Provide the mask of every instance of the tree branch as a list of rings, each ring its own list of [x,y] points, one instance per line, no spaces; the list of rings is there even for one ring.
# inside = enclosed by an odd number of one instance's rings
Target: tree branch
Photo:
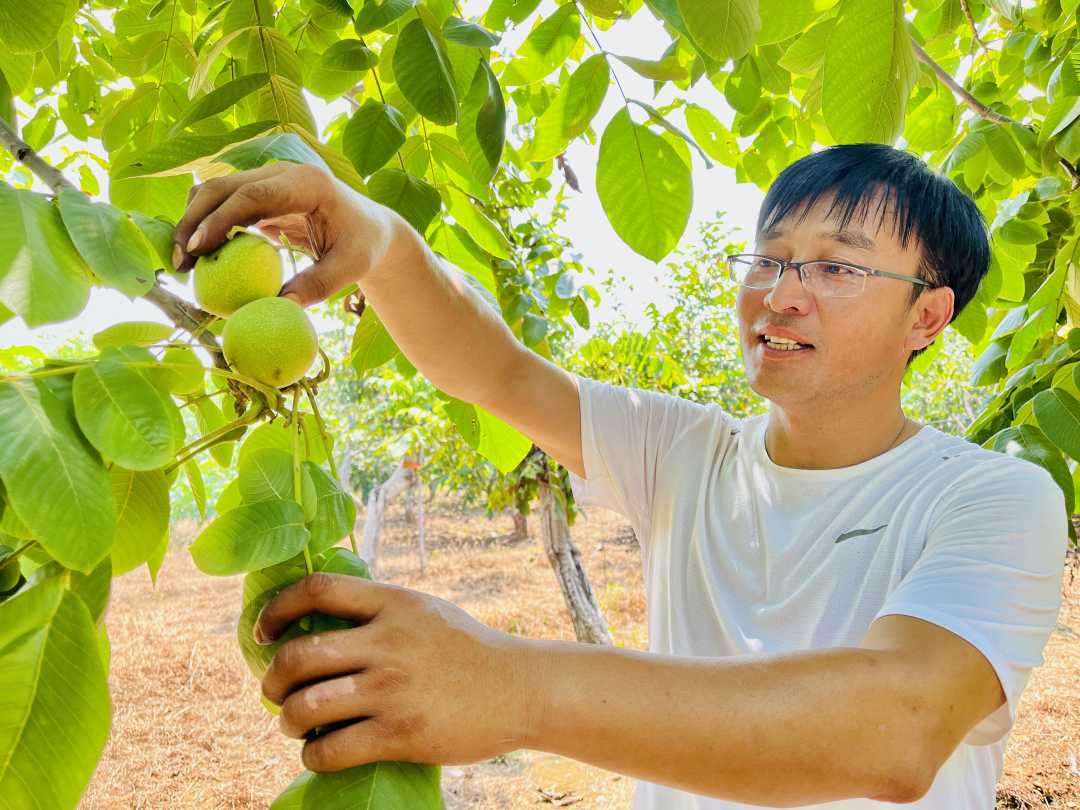
[[[160,279],[156,277],[154,285],[143,297],[156,306],[179,328],[193,335],[210,353],[216,367],[227,369],[222,350],[215,336],[206,330],[205,325],[213,316],[170,292],[162,286]],[[6,121],[0,118],[0,144],[10,152],[16,160],[24,165],[56,194],[62,189],[68,189],[83,193],[57,169],[46,161],[33,149],[23,141]]]
[[[1019,122],[992,109],[978,100],[968,91],[959,84],[953,77],[934,61],[916,41],[912,39],[912,47],[918,59],[931,68],[940,80],[962,101],[971,109],[985,119],[1001,125],[1008,125],[1012,124],[1024,127],[1033,132],[1037,132],[1033,126]],[[1061,164],[1072,179],[1074,189],[1080,186],[1080,173],[1066,158],[1058,158]]]

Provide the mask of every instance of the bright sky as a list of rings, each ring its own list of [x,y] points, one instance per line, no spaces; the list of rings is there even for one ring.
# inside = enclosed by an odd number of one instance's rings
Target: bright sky
[[[623,100],[614,84],[593,124],[598,142],[592,145],[580,137],[567,149],[567,160],[579,178],[581,194],[567,190],[568,220],[559,228],[583,257],[582,265],[595,268],[598,273],[578,280],[598,286],[611,267],[632,286],[620,299],[625,316],[645,327],[644,310],[649,303],[655,303],[661,311],[667,311],[672,304],[660,283],[664,268],[634,253],[620,240],[605,217],[595,190],[595,173],[600,137],[608,121],[619,109]],[[693,210],[681,244],[686,247],[697,238],[697,224],[714,216],[717,211],[725,211],[725,222],[735,229],[735,239],[750,239],[763,192],[751,183],[736,184],[733,170],[714,162],[708,170],[697,153],[693,151]],[[94,288],[87,309],[73,321],[28,330],[18,317],[0,326],[0,345],[33,343],[48,351],[83,330],[88,336],[120,320],[167,320],[157,308],[141,299],[133,302],[112,289]],[[609,51],[646,58],[659,58],[669,40],[647,9],[642,9],[631,21],[621,21],[608,31],[596,31],[601,43]],[[657,99],[652,99],[652,82],[638,75],[614,58],[611,63],[627,95],[660,107],[671,100],[673,92],[666,88]],[[705,76],[688,95],[688,100],[711,110],[724,124],[730,124],[734,113]],[[350,108],[344,100],[328,104],[309,94],[308,99],[320,129],[336,114]],[[47,147],[42,154],[54,164],[63,158],[65,141],[71,147],[71,139],[65,138]],[[593,315],[594,323],[614,318],[613,302],[605,300]],[[527,32],[519,29],[506,35],[500,48],[515,48]],[[644,122],[646,115],[638,107],[630,106],[634,121]],[[190,299],[190,289],[169,283],[174,292]],[[551,0],[545,0],[541,10],[548,14],[555,6]],[[552,204],[545,203],[539,213],[546,216]],[[28,112],[24,104],[19,106],[20,114]],[[680,114],[676,122],[685,131]],[[552,174],[557,186],[559,172]],[[107,194],[107,184],[102,183],[103,194]],[[475,10],[466,4],[467,15]]]

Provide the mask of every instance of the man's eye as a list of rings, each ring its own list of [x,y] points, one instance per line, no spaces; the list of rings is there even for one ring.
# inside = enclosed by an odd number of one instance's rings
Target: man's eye
[[[845,266],[833,263],[823,263],[821,266],[823,271],[827,274],[832,275],[848,275],[853,274],[853,270]]]

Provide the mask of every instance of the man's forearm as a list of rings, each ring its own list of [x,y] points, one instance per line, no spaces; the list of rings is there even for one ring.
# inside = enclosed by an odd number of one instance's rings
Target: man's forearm
[[[687,658],[547,640],[531,642],[525,654],[537,704],[534,727],[524,747],[555,753],[627,775],[703,795],[768,806],[794,806],[857,797],[910,802],[926,774],[920,770],[921,719],[903,682],[908,675],[882,651],[854,648],[723,658]]]
[[[470,402],[482,402],[486,394],[498,385],[500,373],[507,368],[519,346],[515,337],[497,312],[463,279],[463,272],[436,255],[416,233],[402,228],[395,238],[383,261],[360,279],[359,286],[400,349],[425,377],[442,391]]]

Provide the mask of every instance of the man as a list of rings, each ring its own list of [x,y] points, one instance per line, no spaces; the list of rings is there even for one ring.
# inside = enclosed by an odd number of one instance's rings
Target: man
[[[972,201],[914,157],[884,145],[838,146],[801,159],[780,174],[763,203],[752,256],[732,257],[743,360],[750,385],[771,403],[767,414],[740,421],[714,406],[572,376],[520,345],[498,315],[396,215],[314,169],[280,164],[211,181],[195,190],[176,234],[178,268],[221,243],[231,225],[256,223],[309,245],[322,259],[282,289],[306,306],[355,281],[410,361],[442,390],[483,407],[521,430],[568,469],[579,501],[615,508],[629,519],[641,544],[649,609],[649,653],[512,637],[485,627],[446,601],[391,585],[315,575],[284,591],[262,614],[255,634],[271,639],[298,617],[315,610],[349,617],[363,626],[283,644],[262,684],[266,697],[282,706],[282,731],[298,738],[321,723],[366,718],[306,744],[303,759],[312,770],[333,770],[374,760],[467,763],[525,746],[560,754],[638,778],[636,810],[774,807],[877,808],[905,802],[929,810],[990,809],[1018,699],[1056,621],[1067,532],[1062,493],[1042,468],[910,421],[900,409],[899,386],[911,354],[928,346],[972,297],[989,261],[985,224]]]

